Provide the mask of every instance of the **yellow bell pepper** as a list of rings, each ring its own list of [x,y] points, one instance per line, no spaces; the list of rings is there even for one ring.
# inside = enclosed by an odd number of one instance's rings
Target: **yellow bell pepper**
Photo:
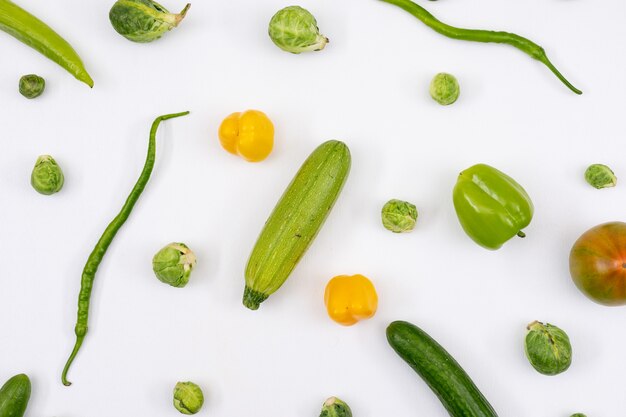
[[[222,147],[227,151],[233,154],[238,155],[250,162],[258,162],[264,160],[271,152],[273,148],[274,138],[274,127],[271,121],[263,112],[256,110],[250,110],[243,112],[239,112],[233,113],[224,119],[219,129],[219,137]]]
[[[331,279],[326,286],[324,299],[329,317],[341,325],[349,326],[358,322],[359,320],[371,318],[376,312],[378,303],[378,297],[374,286],[368,278],[362,275],[359,274],[350,276],[346,275],[337,276]]]

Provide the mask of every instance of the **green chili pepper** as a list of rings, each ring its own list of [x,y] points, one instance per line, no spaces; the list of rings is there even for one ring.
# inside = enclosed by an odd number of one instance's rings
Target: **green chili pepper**
[[[160,116],[155,119],[150,130],[149,143],[146,161],[140,176],[119,213],[107,227],[91,253],[82,272],[81,285],[78,302],[77,322],[75,328],[76,342],[62,373],[62,383],[67,386],[72,385],[67,379],[68,371],[83,342],[88,329],[88,319],[90,299],[93,283],[97,270],[109,246],[117,233],[127,219],[149,180],[154,166],[156,153],[156,134],[159,125],[162,121],[187,115],[188,111]]]
[[[514,180],[502,172],[490,166],[483,164],[477,164],[461,172],[453,192],[453,201],[458,218],[463,228],[470,238],[483,247],[494,250],[499,248],[513,236],[526,237],[521,230],[530,224],[533,214],[533,205],[526,191]]]
[[[0,0],[0,29],[41,53],[64,68],[76,78],[93,88],[93,80],[87,72],[80,58],[71,45],[46,24],[9,0]]]
[[[549,60],[543,48],[530,40],[510,32],[467,29],[459,28],[451,26],[440,21],[424,8],[415,3],[410,0],[380,0],[389,3],[398,6],[411,14],[433,30],[447,37],[454,39],[486,43],[500,43],[510,45],[518,49],[547,66],[570,90],[577,94],[582,94],[582,92],[572,85],[556,68]]]

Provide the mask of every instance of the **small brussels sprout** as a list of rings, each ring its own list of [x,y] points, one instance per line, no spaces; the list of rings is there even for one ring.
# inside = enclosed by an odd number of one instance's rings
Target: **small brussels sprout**
[[[191,272],[196,263],[196,256],[184,243],[170,243],[155,254],[152,261],[154,273],[159,280],[174,287],[182,288],[188,283]]]
[[[352,413],[350,407],[346,403],[339,399],[335,397],[331,397],[324,402],[320,417],[352,417]]]
[[[269,35],[273,42],[282,50],[296,54],[303,52],[322,50],[329,41],[326,37],[320,34],[315,17],[307,10],[298,6],[289,6],[278,11],[272,18],[269,25]]]
[[[185,16],[191,4],[187,4],[181,12],[177,14],[171,13],[165,8],[152,0],[117,0],[109,12],[109,18],[112,25],[119,34],[134,42],[144,43],[151,42],[158,39],[165,33],[178,26]]]
[[[408,202],[395,199],[390,200],[383,206],[381,215],[383,226],[387,229],[395,233],[410,232],[414,228],[418,214],[416,206]]]
[[[585,174],[585,179],[589,184],[597,189],[600,189],[610,187],[614,187],[617,182],[617,178],[612,170],[608,166],[601,164],[592,164],[586,169]]]
[[[204,402],[204,396],[200,387],[192,382],[178,382],[175,386],[173,393],[173,402],[174,406],[180,413],[188,415],[195,414],[200,410]]]
[[[62,189],[64,182],[64,176],[62,170],[51,156],[47,155],[41,155],[38,158],[31,174],[31,184],[34,189],[41,194],[48,195],[54,194]]]
[[[458,99],[460,92],[460,87],[457,80],[453,75],[445,73],[439,73],[432,79],[429,90],[431,97],[441,105],[449,105],[453,103]]]
[[[572,355],[572,350],[569,338],[565,332],[556,326],[549,324],[545,324],[535,321],[527,326],[528,332],[525,339],[525,349],[526,355],[532,366],[539,372],[546,375],[555,375],[563,372],[568,369],[571,363]]]
[[[45,79],[35,74],[29,74],[21,77],[19,81],[19,91],[25,98],[32,99],[38,97],[44,92],[45,86]]]

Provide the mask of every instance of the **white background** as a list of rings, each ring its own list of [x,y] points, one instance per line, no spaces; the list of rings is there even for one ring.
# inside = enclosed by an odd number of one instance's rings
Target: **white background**
[[[443,38],[400,9],[375,0],[302,0],[331,42],[324,51],[296,56],[277,49],[266,35],[268,21],[277,10],[291,3],[280,0],[195,1],[182,25],[153,44],[134,44],[119,36],[108,23],[108,10],[114,1],[18,1],[23,7],[42,18],[73,44],[96,82],[93,91],[10,36],[1,34],[0,112],[0,381],[24,371],[34,382],[28,417],[176,416],[170,397],[177,380],[197,381],[207,396],[201,415],[224,417],[318,416],[323,400],[333,394],[349,402],[356,417],[448,415],[421,379],[386,345],[385,326],[394,319],[409,320],[426,330],[455,356],[502,417],[566,417],[577,411],[596,417],[623,417],[626,334],[625,309],[598,306],[579,293],[568,276],[568,251],[578,235],[596,224],[625,218],[626,185],[598,191],[585,184],[582,174],[589,163],[605,162],[626,180],[623,146],[626,57],[624,50],[626,5],[623,1],[553,0],[500,0],[420,2],[442,20],[461,26],[507,30],[527,36],[545,47],[551,60],[585,94],[573,95],[542,65],[512,47],[461,42]],[[352,150],[353,168],[342,195],[318,238],[286,284],[254,313],[242,307],[243,269],[262,224],[300,164],[316,146],[327,139],[342,139]],[[460,229],[450,196],[459,171],[479,162],[490,163],[518,180],[532,196],[536,211],[525,240],[515,239],[492,253],[474,244]],[[150,124],[157,115],[188,110],[192,115],[162,124],[154,173],[134,212],[111,246],[98,273],[92,298],[90,332],[70,372],[71,388],[61,386],[60,373],[73,344],[76,303],[82,267],[99,236],[121,206],[144,163]],[[276,147],[263,163],[250,164],[221,150],[216,132],[225,115],[250,108],[264,110],[276,124]],[[324,284],[334,275],[358,273],[372,278],[381,300],[377,317],[348,329],[328,319],[323,303]],[[535,319],[557,324],[570,334],[574,350],[573,364],[567,372],[553,378],[537,374],[522,352],[526,324]],[[184,241],[198,254],[198,264],[186,289],[175,289],[161,283],[152,275],[151,255],[170,241]],[[395,236],[380,225],[379,208],[391,197],[415,202],[421,215],[414,233]],[[39,154],[52,154],[66,173],[63,191],[47,198],[29,187],[30,172]],[[463,91],[457,103],[446,108],[433,103],[427,92],[431,77],[442,70],[456,75]],[[19,76],[35,72],[47,78],[45,95],[28,101],[16,92]],[[167,0],[165,6],[178,12],[185,3]]]

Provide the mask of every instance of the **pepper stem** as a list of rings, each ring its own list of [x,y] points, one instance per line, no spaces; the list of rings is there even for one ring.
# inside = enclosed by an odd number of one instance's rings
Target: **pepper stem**
[[[545,54],[539,58],[539,61],[545,64],[553,73],[560,80],[572,91],[580,96],[582,93],[582,91],[573,86],[557,69],[550,61]]]
[[[62,382],[64,386],[69,386],[73,383],[67,380],[67,374],[71,365],[73,362],[83,342],[85,335],[81,336],[77,336],[75,344],[70,356],[67,361],[62,373]]]

